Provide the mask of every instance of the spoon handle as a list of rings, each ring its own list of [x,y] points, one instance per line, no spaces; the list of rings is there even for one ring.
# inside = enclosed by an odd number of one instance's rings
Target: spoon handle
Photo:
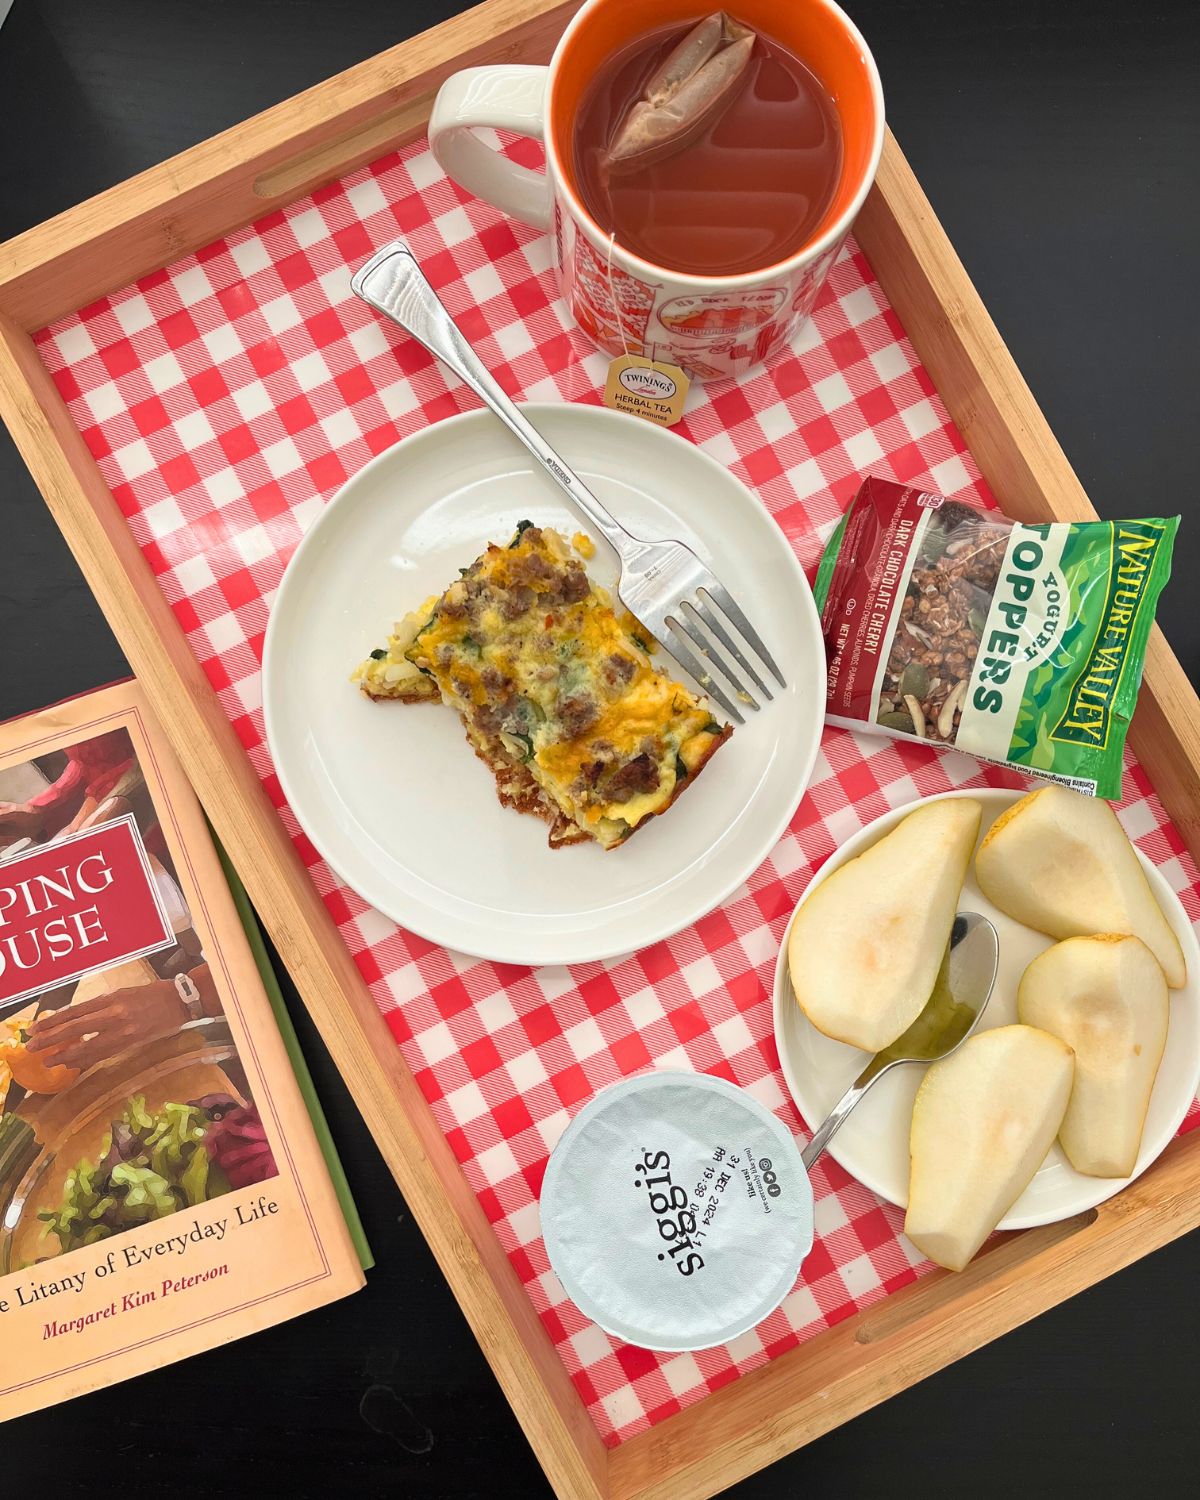
[[[871,1057],[861,1073],[817,1129],[801,1156],[806,1170],[810,1170],[847,1117],[874,1082],[890,1068],[902,1062],[937,1062],[953,1053],[975,1029],[992,993],[998,965],[998,939],[991,921],[977,913],[960,911],[955,918],[948,952],[930,1000],[915,1022],[889,1047]],[[948,1024],[955,1016],[966,1017],[966,1024],[951,1028]],[[930,1013],[937,1023],[931,1029]]]
[[[810,1170],[823,1152],[828,1143],[877,1078],[891,1065],[891,1061],[882,1061],[882,1054],[877,1054],[845,1093],[818,1127],[802,1153],[802,1160],[806,1170]]]

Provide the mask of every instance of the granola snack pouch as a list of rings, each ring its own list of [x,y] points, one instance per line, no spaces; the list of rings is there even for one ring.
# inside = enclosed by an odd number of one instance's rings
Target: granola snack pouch
[[[824,552],[814,587],[827,650],[827,719],[845,727],[944,745],[1106,798],[1119,798],[1124,738],[1134,709],[1157,598],[1168,579],[1178,517],[1028,525],[883,478],[865,478]]]

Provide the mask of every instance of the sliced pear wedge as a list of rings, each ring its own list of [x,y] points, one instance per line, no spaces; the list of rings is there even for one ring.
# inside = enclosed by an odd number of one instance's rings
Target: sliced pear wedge
[[[1012,1025],[987,1031],[968,1039],[956,1053],[929,1068],[914,1102],[910,1138],[910,1191],[904,1233],[928,1258],[951,1270],[963,1269],[1032,1180],[1059,1131],[1068,1104],[1074,1068],[1071,1049],[1058,1038],[1032,1026]]]
[[[1186,967],[1181,945],[1158,904],[1136,854],[1108,803],[1059,786],[1050,786],[1028,794],[1001,815],[991,827],[976,856],[975,873],[981,891],[999,909],[1025,925],[1059,939],[1103,933],[1130,934],[1139,937],[1156,957],[1171,988],[1180,988],[1186,981]]]
[[[1166,982],[1158,961],[1140,939],[1126,934],[1071,938],[1048,949],[1027,967],[1019,985],[1017,1000],[1020,1021],[1059,1036],[1075,1053],[1075,1075],[1069,1104],[1059,1132],[1060,1145],[1077,1172],[1100,1177],[1129,1177],[1136,1164],[1150,1098],[1167,1039],[1170,1001]]]
[[[822,1033],[872,1053],[885,1049],[913,1023],[930,997],[947,944],[981,819],[981,803],[969,798],[949,798],[917,808],[874,845],[833,872],[799,908],[789,937],[788,962],[794,993],[807,1018]]]

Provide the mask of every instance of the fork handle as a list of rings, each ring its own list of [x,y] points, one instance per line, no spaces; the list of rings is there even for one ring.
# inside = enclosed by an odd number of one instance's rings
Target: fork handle
[[[384,246],[354,276],[351,289],[364,301],[405,330],[470,387],[532,455],[622,558],[639,545],[521,412],[484,365],[434,291],[405,240],[397,239]]]

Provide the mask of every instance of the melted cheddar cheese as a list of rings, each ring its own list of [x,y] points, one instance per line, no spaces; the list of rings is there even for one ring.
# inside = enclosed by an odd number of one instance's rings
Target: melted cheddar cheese
[[[575,536],[573,548],[558,532],[523,524],[508,547],[490,547],[443,595],[426,603],[397,626],[386,649],[373,654],[354,674],[369,696],[415,699],[435,691],[462,716],[470,741],[501,778],[516,769],[535,784],[546,812],[608,848],[620,843],[647,818],[665,810],[689,777],[696,775],[730,731],[716,723],[704,703],[652,664],[641,628],[629,614],[617,615],[607,591],[589,580],[580,557],[595,551],[587,537]]]

